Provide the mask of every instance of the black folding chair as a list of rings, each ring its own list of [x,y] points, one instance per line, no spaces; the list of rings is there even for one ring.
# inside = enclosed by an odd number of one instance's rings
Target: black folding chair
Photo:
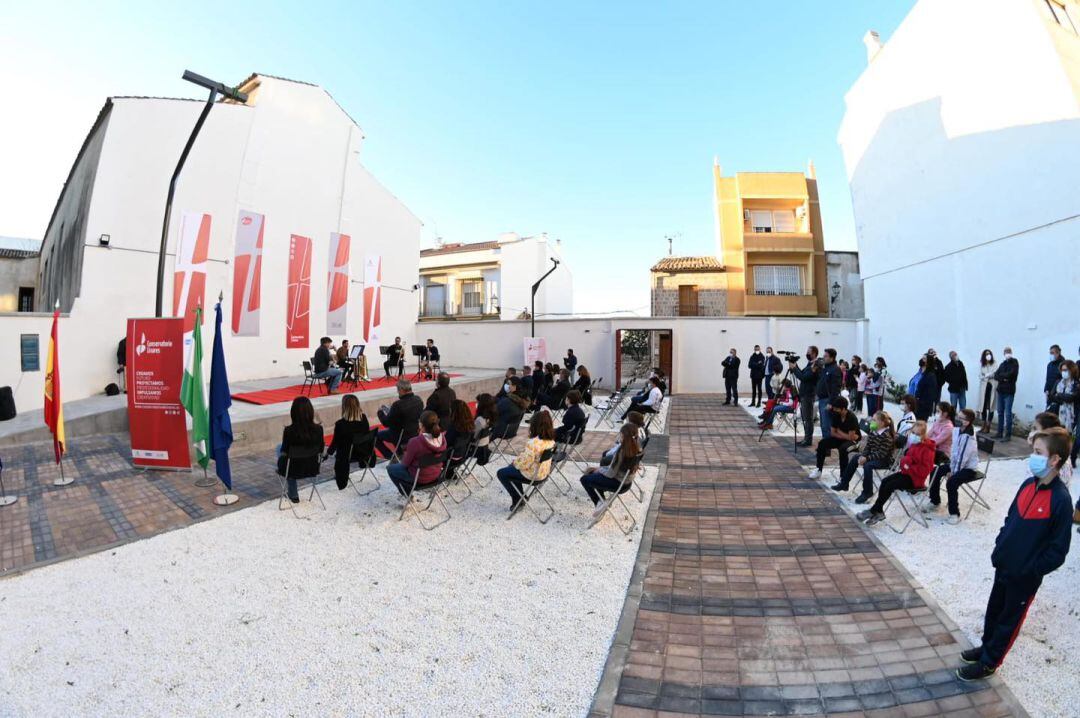
[[[449,520],[451,516],[446,505],[440,495],[440,490],[445,489],[445,474],[447,461],[450,456],[450,450],[448,449],[441,453],[423,456],[419,460],[417,468],[413,476],[413,482],[398,520],[404,520],[406,512],[411,510],[425,530],[431,530]],[[444,467],[437,480],[427,484],[418,484],[418,477],[423,469],[440,464]],[[430,525],[425,522],[422,514],[430,509],[437,498],[446,515],[444,518]],[[421,510],[416,508],[416,504],[421,502],[414,496],[419,492],[429,492],[429,498],[425,507]]]
[[[302,366],[304,373],[304,382],[302,388],[302,392],[309,396],[313,388],[316,384],[322,383],[325,388],[326,394],[329,394],[330,378],[321,378],[315,375],[313,368],[312,361],[302,361]]]
[[[350,468],[353,462],[359,461],[361,467],[359,479],[354,481],[350,472],[350,484],[359,496],[365,496],[379,489],[381,485],[375,472],[371,470],[371,459],[378,456],[375,453],[375,445],[377,429],[373,429],[368,432],[354,435],[350,449],[349,464]],[[375,481],[375,487],[365,492],[360,491],[359,486],[368,474]]]
[[[509,512],[507,520],[511,519],[524,504],[541,524],[545,524],[554,516],[555,511],[552,505],[542,493],[542,487],[551,476],[551,472],[544,478],[538,478],[541,467],[547,462],[551,461],[555,451],[553,447],[544,451],[537,460],[532,475],[526,477],[526,483],[521,494]],[[547,505],[548,513],[544,519],[533,507],[531,501],[536,495]]]
[[[314,447],[297,446],[286,449],[286,464],[284,476],[279,474],[279,480],[281,492],[279,499],[279,510],[291,509],[295,517],[299,518],[295,505],[288,496],[287,485],[287,480],[290,476],[292,461],[320,458],[323,452],[322,447]],[[317,484],[318,474],[310,477],[296,477],[297,481],[307,478],[311,486],[311,492],[308,499],[309,503],[317,495],[322,508],[326,509],[325,505],[318,490]]]
[[[444,468],[444,474],[446,485],[446,493],[458,505],[473,494],[469,487],[467,481],[468,474],[463,472],[464,467],[474,440],[471,434],[464,434],[456,439],[453,445],[447,448],[449,453]],[[453,493],[450,488],[454,484],[460,484],[465,488],[466,494],[459,499]]]
[[[492,455],[496,454],[501,458],[505,459],[515,454],[509,452],[510,447],[520,428],[522,419],[520,418],[512,423],[506,425],[502,432],[493,432],[490,445]]]
[[[469,446],[465,461],[460,470],[464,474],[464,479],[472,478],[479,488],[484,488],[493,481],[494,477],[485,465],[490,462],[491,454],[489,443],[481,443],[491,439],[492,427],[486,426],[475,436]],[[487,476],[488,482],[481,481],[474,471],[478,466]],[[486,451],[487,459],[481,464],[479,459]]]
[[[643,454],[639,455],[628,460],[625,465],[619,467],[620,479],[619,487],[608,495],[598,506],[590,523],[587,530],[598,524],[605,516],[610,515],[624,535],[629,535],[637,525],[637,521],[623,500],[621,495],[631,490],[634,485],[634,477],[640,466]],[[629,519],[627,527],[612,510],[617,501]]]

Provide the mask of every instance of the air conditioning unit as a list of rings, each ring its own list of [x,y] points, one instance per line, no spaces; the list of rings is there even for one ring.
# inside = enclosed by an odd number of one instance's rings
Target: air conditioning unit
[[[751,218],[751,210],[747,209],[744,209],[744,220],[749,221]]]

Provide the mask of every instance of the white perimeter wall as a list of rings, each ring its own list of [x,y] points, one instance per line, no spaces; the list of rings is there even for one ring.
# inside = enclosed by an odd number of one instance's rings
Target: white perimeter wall
[[[354,341],[362,338],[363,257],[369,253],[383,255],[382,338],[399,334],[409,342],[416,338],[417,294],[385,285],[409,288],[417,281],[420,222],[358,163],[362,133],[321,88],[264,78],[256,107],[218,104],[213,109],[184,169],[174,201],[169,250],[175,250],[182,212],[189,210],[213,215],[206,287],[208,318],[203,330],[207,356],[212,335],[212,305],[223,291],[225,345],[231,382],[300,373],[300,361],[309,357],[326,329],[326,297],[329,235],[334,231],[352,235],[348,336]],[[116,377],[115,351],[129,317],[153,317],[158,244],[168,179],[203,103],[165,100],[116,99],[109,122],[88,218],[81,293],[62,325],[62,384],[65,401],[97,394]],[[265,214],[260,337],[232,337],[229,329],[235,232],[240,208]],[[289,236],[294,233],[312,238],[310,349],[285,349],[285,310]],[[0,317],[0,383],[19,387],[15,397],[20,411],[40,406],[43,373],[19,374],[18,334],[33,326],[41,332],[43,352],[47,344],[48,320]],[[171,311],[174,259],[170,254],[166,263],[164,301],[166,315]],[[111,235],[111,249],[98,248],[96,238],[101,234]]]
[[[803,353],[808,345],[836,348],[841,357],[865,353],[864,321],[814,318],[621,318],[600,319],[541,320],[536,322],[536,336],[545,337],[549,361],[560,363],[570,347],[595,378],[603,377],[603,386],[610,389],[614,381],[615,331],[621,329],[671,329],[673,336],[673,391],[683,393],[724,391],[719,362],[733,346],[744,360],[740,382],[749,393],[749,372],[744,362],[756,344]],[[425,322],[418,329],[435,340],[446,365],[499,369],[523,366],[523,339],[531,334],[529,321]]]
[[[869,328],[869,353],[886,355],[895,378],[905,381],[914,372],[919,355],[932,346],[943,356],[955,348],[968,367],[969,381],[976,388],[978,357],[989,346],[1000,360],[1003,346],[1011,344],[1022,366],[1015,412],[1026,420],[1043,407],[1042,387],[1049,344],[1058,343],[1075,359],[1080,341],[1080,320],[1074,301],[1080,289],[1080,206],[1075,188],[1080,184],[1080,108],[1037,3],[1027,0],[921,0],[851,89],[839,137],[849,174]]]

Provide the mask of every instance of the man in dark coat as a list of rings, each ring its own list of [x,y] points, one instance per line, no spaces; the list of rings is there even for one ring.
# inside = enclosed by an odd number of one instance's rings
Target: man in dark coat
[[[1004,359],[995,371],[994,378],[997,383],[997,411],[999,419],[998,429],[995,438],[1006,442],[1011,440],[1013,417],[1012,409],[1015,396],[1019,367],[1018,361],[1014,358],[1011,347],[1004,347]]]
[[[935,399],[936,403],[941,401],[941,393],[945,383],[945,373],[943,364],[933,348],[930,348],[927,353],[927,367],[930,372],[934,374],[937,385],[937,393]]]
[[[761,406],[762,394],[762,383],[765,378],[766,364],[766,358],[761,352],[760,345],[755,345],[754,350],[748,361],[752,390],[752,398],[750,406],[753,407]]]
[[[966,408],[966,392],[968,388],[968,381],[964,364],[959,359],[956,351],[951,351],[949,355],[950,359],[944,370],[944,379],[949,388],[950,402],[958,411]]]
[[[723,369],[722,375],[724,379],[725,385],[726,399],[723,405],[730,405],[738,402],[737,387],[739,368],[741,361],[737,355],[736,349],[732,348],[728,356],[721,362]]]
[[[1054,391],[1058,382],[1061,378],[1060,371],[1061,365],[1065,360],[1063,356],[1059,345],[1055,344],[1050,347],[1050,360],[1047,365],[1044,386],[1044,393],[1047,399],[1046,404],[1048,410],[1051,403],[1050,396]]]
[[[406,379],[398,379],[397,385],[398,400],[389,407],[382,406],[377,413],[378,417],[384,428],[377,433],[376,451],[385,458],[390,458],[399,442],[403,453],[406,442],[419,434],[419,418],[424,410],[424,402],[412,392],[412,383]]]

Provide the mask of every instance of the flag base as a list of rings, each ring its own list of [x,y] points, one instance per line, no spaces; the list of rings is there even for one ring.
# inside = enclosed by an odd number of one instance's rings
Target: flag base
[[[214,497],[213,501],[214,505],[225,506],[231,505],[239,501],[239,497],[234,494],[222,494]]]
[[[17,501],[18,496],[8,495],[0,496],[0,507],[7,506],[13,504]]]
[[[54,480],[53,483],[54,486],[65,486],[74,483],[75,478],[67,477],[62,477]]]
[[[195,480],[194,486],[201,488],[208,488],[216,486],[218,484],[218,480],[215,478],[209,478],[204,470],[204,475],[202,479]]]

